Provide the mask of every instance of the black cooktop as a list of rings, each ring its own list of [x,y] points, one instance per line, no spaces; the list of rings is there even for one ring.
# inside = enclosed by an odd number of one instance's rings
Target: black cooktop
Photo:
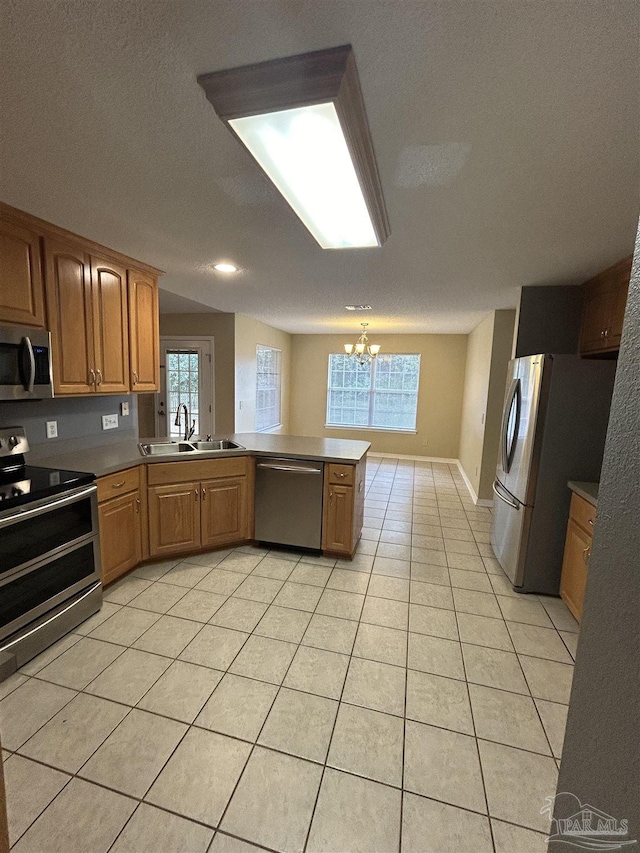
[[[45,498],[57,495],[91,483],[95,480],[95,475],[91,474],[29,465],[25,464],[8,468],[0,468],[0,512],[10,508],[30,503]]]

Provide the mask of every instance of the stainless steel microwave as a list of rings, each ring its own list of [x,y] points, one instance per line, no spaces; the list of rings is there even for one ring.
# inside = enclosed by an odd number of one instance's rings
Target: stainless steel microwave
[[[50,398],[54,397],[51,364],[51,340],[49,332],[28,327],[0,325],[0,401]]]

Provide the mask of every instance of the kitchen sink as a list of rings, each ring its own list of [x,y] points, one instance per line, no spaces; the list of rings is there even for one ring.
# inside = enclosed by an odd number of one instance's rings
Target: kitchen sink
[[[156,443],[140,444],[139,447],[142,455],[167,455],[186,452],[197,452],[194,444],[186,442],[164,442],[160,443]]]
[[[154,455],[171,455],[188,452],[193,453],[200,453],[240,449],[241,450],[245,449],[243,446],[228,439],[218,439],[220,440],[187,442],[183,441],[179,442],[175,441],[171,442],[164,441],[156,443],[151,443],[139,444],[140,451],[143,456]]]
[[[192,442],[198,451],[212,451],[225,450],[246,449],[241,445],[228,439],[219,439],[221,440],[201,441]]]

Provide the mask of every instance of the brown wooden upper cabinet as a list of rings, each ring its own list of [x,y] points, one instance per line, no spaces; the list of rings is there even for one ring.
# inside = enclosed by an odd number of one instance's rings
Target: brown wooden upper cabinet
[[[583,286],[585,296],[580,346],[581,355],[615,355],[619,349],[622,335],[622,330],[632,263],[632,257],[628,257],[589,280]]]
[[[56,396],[159,391],[158,275],[160,271],[6,205],[0,203],[0,322],[18,323],[48,328],[52,336],[52,359],[54,388]]]
[[[96,388],[97,393],[126,392],[130,391],[129,372],[129,345],[127,272],[125,268],[103,258],[91,257],[91,272],[93,305]]]
[[[157,279],[145,273],[134,270],[128,270],[130,384],[133,391],[146,392],[159,390],[159,326],[158,287]]]
[[[94,393],[96,389],[95,355],[93,329],[93,303],[91,285],[91,257],[73,243],[54,237],[45,240],[46,285],[49,325],[52,337],[52,364],[55,395],[61,395]]]
[[[118,392],[125,393],[129,391],[129,364],[127,275],[126,269],[103,259],[90,256],[72,242],[46,237],[44,241],[46,272],[46,290],[50,329],[52,336],[52,352],[54,387],[56,395]]]
[[[0,219],[0,322],[11,323],[44,328],[45,318],[39,237],[39,233],[19,223],[12,222],[3,210]]]

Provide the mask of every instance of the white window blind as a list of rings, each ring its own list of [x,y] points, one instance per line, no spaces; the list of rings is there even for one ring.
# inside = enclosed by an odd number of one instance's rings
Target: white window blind
[[[420,363],[420,354],[382,354],[364,365],[360,365],[355,358],[341,354],[330,354],[329,359],[327,404],[327,425],[415,431],[416,421]]]
[[[281,350],[257,344],[256,353],[257,367],[256,384],[255,431],[264,431],[280,425],[281,379]]]

